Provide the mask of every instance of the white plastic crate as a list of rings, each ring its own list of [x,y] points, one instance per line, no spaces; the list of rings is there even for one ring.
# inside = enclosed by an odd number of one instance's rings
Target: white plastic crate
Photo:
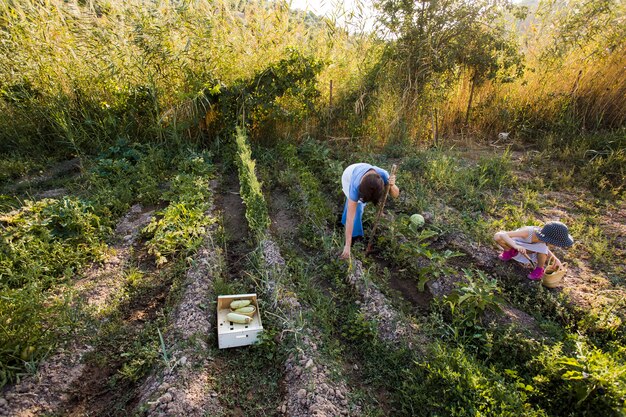
[[[218,346],[220,349],[234,347],[249,345],[256,342],[259,335],[263,330],[259,308],[256,294],[239,294],[235,295],[226,295],[218,296],[217,307],[217,320]],[[235,300],[245,300],[247,299],[252,300],[251,305],[256,306],[256,312],[252,318],[251,322],[247,324],[234,323],[227,320],[226,315],[231,312],[230,307],[230,303]]]

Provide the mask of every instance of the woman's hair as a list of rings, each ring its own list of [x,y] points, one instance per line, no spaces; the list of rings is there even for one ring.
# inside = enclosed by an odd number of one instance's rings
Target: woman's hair
[[[383,196],[384,190],[384,182],[379,174],[371,174],[364,177],[361,182],[359,188],[359,197],[364,203],[371,202],[376,205]]]

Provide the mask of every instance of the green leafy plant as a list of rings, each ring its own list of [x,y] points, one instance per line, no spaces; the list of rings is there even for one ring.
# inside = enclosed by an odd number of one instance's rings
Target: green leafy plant
[[[206,213],[209,206],[209,200],[211,193],[209,185],[210,165],[202,155],[191,153],[186,158],[182,158],[179,165],[183,171],[174,177],[170,191],[165,196],[172,200],[168,206],[159,212],[143,230],[143,233],[150,238],[146,244],[149,252],[155,256],[157,265],[163,265],[171,258],[177,256],[186,256],[200,246],[209,226],[217,222],[216,218]]]
[[[464,269],[466,282],[457,283],[458,288],[445,297],[445,302],[450,308],[454,321],[462,325],[472,326],[478,324],[482,316],[486,310],[490,310],[501,311],[501,305],[504,301],[500,296],[501,291],[499,287],[496,279],[489,278],[484,272],[479,270],[473,271]]]
[[[102,259],[107,245],[102,241],[111,230],[101,224],[99,216],[95,214],[93,206],[85,201],[70,197],[65,197],[59,200],[46,199],[35,202],[27,202],[25,206],[0,218],[2,226],[0,230],[0,284],[4,287],[18,288],[33,280],[43,282],[45,288],[54,282],[70,278],[76,269],[87,262]]]
[[[92,199],[101,212],[110,217],[116,218],[124,213],[134,202],[140,202],[144,204],[154,204],[158,202],[162,192],[159,187],[160,183],[165,181],[167,173],[171,167],[163,148],[132,143],[120,138],[115,145],[108,148],[97,157],[94,164],[88,172],[85,186],[90,193]]]
[[[206,216],[202,207],[195,207],[184,201],[171,203],[167,208],[159,212],[159,218],[153,218],[149,224],[143,229],[143,233],[150,237],[146,245],[150,254],[155,256],[157,265],[162,265],[168,262],[168,257],[180,255],[184,256],[199,247],[206,232],[206,228],[216,222],[215,218]]]
[[[432,239],[439,235],[437,231],[429,229],[418,230],[411,223],[410,216],[401,215],[392,220],[380,222],[385,228],[385,232],[378,237],[379,245],[383,250],[385,257],[391,260],[399,266],[410,269],[416,275],[418,288],[422,292],[428,281],[450,273],[451,269],[446,266],[448,259],[459,256],[463,254],[448,249],[442,250],[436,250],[431,247]]]
[[[241,196],[246,206],[246,217],[250,228],[256,235],[259,242],[267,232],[270,225],[270,221],[266,203],[255,170],[255,162],[252,158],[251,152],[245,132],[238,127],[235,136],[237,147],[237,162],[241,192]]]
[[[547,348],[533,360],[532,364],[537,372],[533,379],[538,388],[544,392],[549,392],[551,396],[541,399],[547,409],[559,410],[559,412],[575,412],[581,415],[598,415],[604,413],[610,415],[619,415],[623,409],[623,403],[626,392],[626,352],[623,347],[618,347],[614,352],[605,352],[591,345],[579,336],[574,336],[576,340],[572,349],[568,349],[564,343],[559,343]]]
[[[21,377],[33,370],[33,366],[49,353],[69,332],[75,324],[70,313],[72,300],[71,292],[67,291],[61,295],[56,295],[46,292],[43,284],[32,279],[19,288],[2,288],[2,295],[0,301],[0,387],[6,384],[16,382]]]
[[[13,381],[27,370],[29,364],[36,362],[58,343],[60,337],[71,327],[72,321],[70,314],[72,307],[69,303],[71,292],[61,286],[75,276],[80,269],[91,262],[101,260],[107,251],[104,241],[111,231],[102,224],[92,205],[85,201],[71,197],[65,197],[59,200],[46,199],[35,202],[28,202],[18,210],[5,214],[0,219],[0,287],[3,295],[0,300],[0,385]]]

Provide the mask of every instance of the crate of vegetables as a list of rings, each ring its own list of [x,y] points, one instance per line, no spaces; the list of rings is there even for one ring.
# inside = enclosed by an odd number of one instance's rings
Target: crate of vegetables
[[[224,295],[218,296],[217,309],[217,323],[218,345],[219,349],[249,345],[255,343],[263,330],[259,308],[256,294],[238,294],[236,295]]]

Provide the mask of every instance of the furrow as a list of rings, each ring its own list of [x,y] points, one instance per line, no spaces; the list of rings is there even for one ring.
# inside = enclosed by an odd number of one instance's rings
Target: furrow
[[[139,389],[139,413],[147,408],[147,416],[189,416],[222,415],[224,411],[220,404],[216,393],[212,388],[211,375],[207,353],[209,347],[207,337],[214,329],[215,316],[209,307],[215,296],[213,289],[214,278],[222,273],[224,263],[222,251],[215,243],[214,236],[216,225],[207,228],[203,243],[191,260],[191,266],[186,273],[180,303],[172,312],[169,319],[171,327],[165,340],[168,364],[147,378]],[[205,213],[207,217],[214,216],[214,205]]]

